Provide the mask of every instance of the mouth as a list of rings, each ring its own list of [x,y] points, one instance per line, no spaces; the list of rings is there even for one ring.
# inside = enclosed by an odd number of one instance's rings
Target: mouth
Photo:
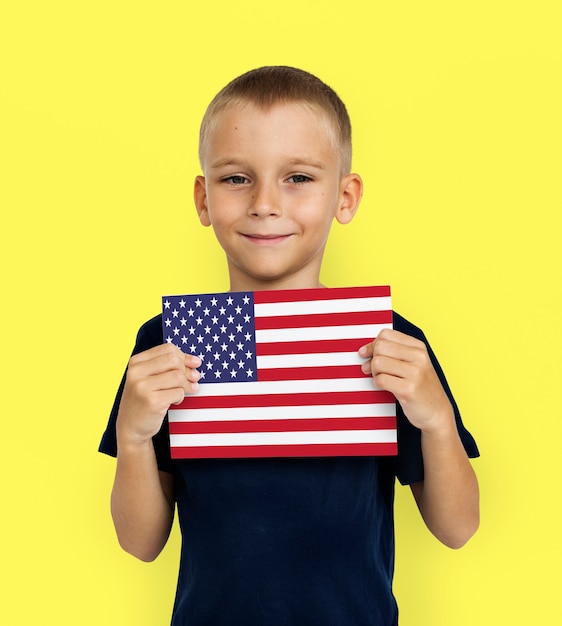
[[[268,234],[246,233],[242,233],[243,237],[247,240],[257,245],[273,245],[281,243],[292,236],[289,234]]]

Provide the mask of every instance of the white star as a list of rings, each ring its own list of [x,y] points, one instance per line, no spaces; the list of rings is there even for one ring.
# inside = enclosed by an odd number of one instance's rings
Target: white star
[[[178,336],[180,332],[180,329],[176,327],[173,330],[174,336]]]
[[[212,362],[208,362],[206,365],[208,370],[210,370],[214,367],[213,366]]]
[[[248,341],[252,340],[251,339],[251,335],[250,333],[246,333],[245,335],[245,339]]]
[[[239,323],[236,327],[237,332],[241,333],[242,331],[242,327]]]
[[[220,332],[222,333],[226,333],[226,328],[223,324],[220,328]]]
[[[221,355],[217,352],[216,351],[213,355],[215,360],[219,360],[220,356]]]
[[[216,306],[217,304],[217,300],[214,296],[211,300],[211,302],[212,306]]]
[[[233,300],[232,297],[229,296],[227,299],[227,303],[228,305],[232,305],[233,304]]]
[[[171,321],[170,319],[166,319],[165,321],[165,325],[166,327],[170,327],[171,325]]]
[[[226,351],[228,347],[226,343],[223,342],[222,346],[221,344],[222,351]]]
[[[239,314],[243,311],[242,310],[240,306],[237,306],[235,309],[236,313]]]
[[[248,351],[244,354],[246,354],[246,358],[249,359],[252,357],[252,352],[250,351]]]
[[[246,372],[246,373],[248,377],[252,377],[253,375],[253,370],[249,369]]]
[[[212,329],[208,326],[207,326],[204,328],[205,334],[210,334],[211,330]]]
[[[169,309],[170,308],[170,304],[171,304],[167,299],[164,303],[165,309]]]
[[[241,359],[238,363],[239,368],[241,369],[243,368],[245,364],[244,363]]]
[[[192,344],[193,345],[190,345],[189,349],[191,353],[195,353],[196,351],[196,346]]]
[[[182,297],[182,300],[179,302],[180,308],[185,308],[186,303],[183,299]]]
[[[235,338],[233,334],[231,333],[228,337],[230,342],[233,342]]]
[[[179,313],[175,308],[172,312],[173,317],[176,318],[178,315]]]
[[[189,339],[185,336],[181,336],[182,344],[187,344],[188,340]]]
[[[240,351],[242,350],[244,346],[243,345],[240,341],[237,345],[238,350]]]
[[[202,371],[200,373],[200,378],[203,379],[205,378],[205,373],[206,372]]]
[[[196,307],[200,307],[202,303],[202,302],[198,297],[195,301]]]
[[[204,315],[207,316],[210,314],[210,310],[206,307],[204,310]]]
[[[229,355],[231,360],[234,360],[236,356],[236,355],[232,350],[231,353]]]
[[[194,313],[194,311],[191,307],[188,311],[188,315],[189,317],[193,317]]]
[[[218,342],[219,340],[219,336],[215,333],[213,336],[213,340],[214,342]]]
[[[210,344],[206,344],[205,348],[207,352],[210,352],[212,350],[212,346]]]
[[[225,370],[228,369],[228,365],[229,366],[227,362],[226,361],[222,363],[223,370],[224,368]]]
[[[181,325],[181,326],[185,326],[187,322],[187,321],[183,316],[180,321]]]
[[[237,372],[235,370],[231,370],[231,372],[230,373],[232,378],[236,378],[236,376]]]
[[[167,343],[172,343],[172,341],[173,341],[171,337],[167,337],[166,340]]]
[[[244,296],[243,300],[244,304],[249,304],[249,298],[246,294],[246,296]]]
[[[229,324],[232,324],[234,320],[233,316],[231,315],[229,316],[228,316],[227,320]]]
[[[219,310],[220,315],[224,315],[226,311],[226,309],[225,308],[221,306],[221,308]]]
[[[198,337],[197,335],[197,342],[199,343],[203,343],[204,339],[203,341],[203,336],[199,335]]]
[[[218,319],[215,315],[212,319],[212,323],[214,324],[218,324]]]
[[[220,370],[216,370],[218,371],[215,371],[215,376],[218,380],[221,376],[221,374]]]
[[[192,325],[188,330],[190,335],[194,335],[195,333],[195,329]]]
[[[197,320],[196,321],[197,325],[202,325],[202,319],[203,318],[199,317],[195,319]]]
[[[247,314],[244,317],[245,322],[248,323],[250,322],[251,318],[251,316]]]

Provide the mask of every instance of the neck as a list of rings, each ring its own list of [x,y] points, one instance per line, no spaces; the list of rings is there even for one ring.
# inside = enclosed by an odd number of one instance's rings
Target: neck
[[[324,287],[317,277],[315,280],[295,280],[290,278],[285,280],[281,279],[277,280],[257,280],[253,279],[245,280],[232,280],[232,276],[231,278],[229,291],[253,291],[276,290],[303,289],[311,289]]]

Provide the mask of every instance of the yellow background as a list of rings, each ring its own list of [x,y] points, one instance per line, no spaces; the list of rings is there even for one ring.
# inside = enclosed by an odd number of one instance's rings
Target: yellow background
[[[424,328],[444,367],[467,424],[478,440],[483,457],[475,463],[482,491],[482,525],[476,537],[461,551],[446,550],[426,532],[407,489],[398,488],[396,590],[403,626],[436,626],[562,623],[559,602],[560,571],[561,329],[562,94],[561,14],[557,0],[450,2],[446,0],[265,2],[261,1],[74,2],[4,1],[0,10],[0,178],[2,281],[2,487],[0,624],[31,624],[137,626],[168,623],[175,589],[179,542],[177,529],[159,561],[146,566],[118,549],[107,506],[115,461],[95,452],[138,326],[158,311],[162,293],[226,289],[225,265],[211,233],[198,226],[191,196],[192,180],[199,171],[196,156],[198,124],[208,101],[223,84],[246,69],[265,64],[292,64],[314,72],[335,88],[347,104],[354,124],[354,169],[363,175],[367,192],[355,223],[334,229],[322,279],[330,285],[391,283],[396,309]]]

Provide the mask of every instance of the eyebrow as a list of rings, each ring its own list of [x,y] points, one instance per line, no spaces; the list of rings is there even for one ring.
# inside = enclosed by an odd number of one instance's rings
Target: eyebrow
[[[213,162],[210,166],[211,168],[215,169],[227,166],[238,166],[243,165],[243,161],[235,158],[226,157]]]
[[[311,158],[303,157],[295,157],[287,160],[287,165],[292,166],[300,166],[311,167],[322,170],[326,168],[326,163]],[[218,169],[223,167],[236,166],[245,166],[245,162],[240,159],[229,157],[224,157],[226,158],[219,159],[210,164],[210,169]]]

